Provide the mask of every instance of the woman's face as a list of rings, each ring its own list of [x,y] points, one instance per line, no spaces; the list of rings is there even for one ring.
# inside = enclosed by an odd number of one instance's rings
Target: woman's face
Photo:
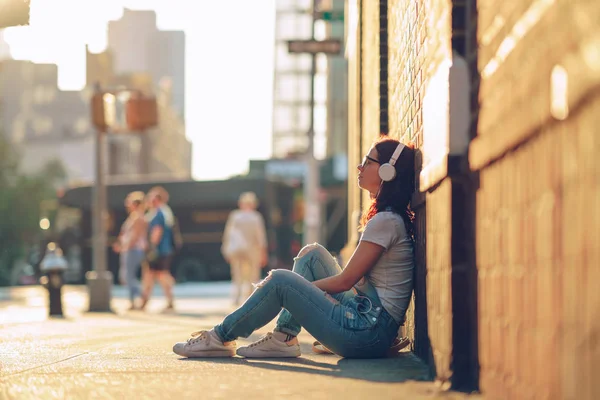
[[[141,206],[142,205],[140,201],[136,199],[137,200],[132,200],[128,199],[125,203],[125,206],[128,212],[130,213],[134,211],[140,210]]]
[[[380,164],[379,156],[374,146],[370,150],[368,153],[363,159],[362,163],[357,166],[359,172],[358,177],[358,186],[363,189],[369,191],[374,197],[377,193],[381,182],[378,172]]]
[[[135,210],[135,206],[133,202],[128,200],[126,200],[125,205],[126,210],[130,213]]]

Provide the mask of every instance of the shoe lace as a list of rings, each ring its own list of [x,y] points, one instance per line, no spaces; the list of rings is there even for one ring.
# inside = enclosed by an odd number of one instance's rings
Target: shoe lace
[[[188,340],[188,344],[193,344],[203,340],[206,338],[207,339],[209,338],[208,331],[202,330],[201,331],[197,331],[192,333],[191,336]]]
[[[257,341],[249,345],[249,347],[254,347],[259,345],[271,339],[272,337],[273,336],[269,333],[267,334]]]

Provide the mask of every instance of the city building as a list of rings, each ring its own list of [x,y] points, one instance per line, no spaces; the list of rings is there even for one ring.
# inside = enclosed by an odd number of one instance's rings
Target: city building
[[[87,51],[87,83],[89,89],[97,82],[105,90],[114,90],[118,89],[137,90],[149,95],[156,96],[158,105],[159,125],[145,132],[130,132],[126,134],[113,135],[109,144],[109,173],[115,179],[119,178],[128,179],[134,176],[143,175],[147,177],[187,179],[191,179],[192,147],[190,140],[186,137],[185,124],[182,116],[174,106],[174,97],[172,79],[164,75],[156,85],[152,73],[147,71],[131,71],[118,74],[114,67],[118,58],[112,50],[108,49],[104,52],[95,54]]]
[[[185,112],[185,35],[183,31],[163,31],[158,29],[156,23],[156,13],[152,11],[143,11],[124,9],[123,16],[118,20],[108,22],[108,49],[114,61],[114,74],[119,75],[143,72],[149,73],[153,80],[154,86],[158,87],[163,79],[167,77],[171,80],[172,106],[183,117]]]
[[[342,52],[339,56],[326,56],[327,68],[326,67],[327,80],[326,113],[326,157],[336,159],[339,164],[347,164],[348,138],[348,61]],[[324,25],[327,39],[337,39],[344,43],[346,21],[344,19],[345,0],[320,0],[320,8],[329,12],[329,19],[317,22]]]
[[[52,64],[36,64],[29,61],[7,60],[0,63],[0,110],[3,134],[21,156],[21,170],[26,173],[36,173],[48,162],[56,159],[61,160],[70,180],[89,180],[93,178],[93,140],[89,119],[89,108],[85,92],[75,91],[60,91],[57,86],[57,66]]]
[[[313,0],[289,0],[276,2],[274,87],[273,122],[273,158],[284,158],[290,155],[304,154],[308,147],[308,136],[311,118],[311,54],[289,53],[288,48],[288,40],[307,40],[313,37],[318,40],[335,39],[344,40],[344,0],[323,0],[316,2],[317,10],[335,14],[334,18],[313,20]],[[347,84],[347,61],[342,54],[338,55],[317,54],[314,82],[314,118],[315,154],[317,158],[341,157],[345,160],[347,149]]]
[[[304,154],[308,147],[308,132],[310,127],[311,61],[311,56],[307,54],[292,54],[288,52],[288,40],[299,39],[310,39],[312,35],[313,18],[311,14],[312,6],[312,0],[288,0],[276,2],[274,75],[273,118],[273,129],[272,148],[274,158],[283,158],[293,154]],[[315,126],[315,136],[324,137],[325,126]],[[326,106],[322,97],[319,103],[321,110]]]
[[[20,169],[26,173],[35,173],[44,167],[48,161],[60,160],[66,170],[68,183],[91,182],[95,177],[94,157],[94,132],[90,120],[90,100],[93,89],[89,86],[81,91],[61,91],[57,85],[57,66],[53,64],[38,64],[28,61],[6,60],[0,63],[0,129],[21,157]],[[93,54],[88,53],[88,79],[103,82],[107,88],[123,87],[140,89],[158,96],[159,126],[143,134],[111,135],[109,141],[109,176],[114,179],[132,177],[139,175],[187,179],[191,177],[191,144],[185,134],[185,125],[181,116],[171,105],[172,94],[169,79],[165,78],[155,91],[151,77],[142,73],[116,75],[112,67],[111,53]]]

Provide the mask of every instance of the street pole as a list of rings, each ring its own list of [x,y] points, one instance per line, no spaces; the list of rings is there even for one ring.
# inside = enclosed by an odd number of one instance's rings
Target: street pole
[[[315,92],[314,88],[316,71],[316,53],[311,53],[311,60],[310,85],[310,100],[309,104],[310,110],[310,118],[308,134],[308,147],[306,157],[306,173],[304,183],[305,215],[304,216],[304,245],[314,243],[320,241],[321,223],[321,206],[319,202],[318,196],[320,188],[320,172],[319,163],[314,154],[314,136],[315,138],[314,125]],[[313,17],[311,33],[311,38],[315,40],[315,13],[317,10],[318,0],[313,0]]]
[[[113,278],[111,272],[107,270],[107,242],[106,233],[107,199],[105,177],[106,140],[107,132],[107,128],[105,127],[96,131],[95,136],[95,179],[92,214],[93,238],[93,270],[86,274],[89,296],[89,312],[106,312],[110,311],[110,307],[112,283]],[[101,94],[100,88],[96,86],[96,94]]]

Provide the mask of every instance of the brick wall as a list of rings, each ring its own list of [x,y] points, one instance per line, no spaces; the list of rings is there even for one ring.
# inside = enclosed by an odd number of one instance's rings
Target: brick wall
[[[600,140],[597,130],[600,125],[600,27],[600,3],[591,1],[508,1],[478,0],[478,38],[480,45],[478,66],[481,72],[479,125],[476,139],[471,143],[470,166],[480,173],[480,188],[477,195],[476,222],[476,245],[478,273],[480,388],[489,398],[600,399],[597,375],[600,368],[600,298],[597,287],[600,280],[600,162]],[[560,79],[553,93],[551,82],[554,70],[555,77],[567,77],[567,91],[561,91]]]
[[[423,117],[422,106],[425,89],[430,76],[451,52],[451,25],[450,20],[451,2],[425,0],[413,1],[403,0],[388,0],[389,56],[389,119],[390,135],[421,148],[423,141]],[[434,366],[437,376],[444,380],[450,378],[451,346],[451,330],[450,269],[450,192],[449,185],[415,197],[412,204],[416,215],[417,241],[416,258],[415,297],[408,316],[407,332],[414,340],[414,350],[422,358]],[[421,168],[421,158],[418,152],[417,163],[418,174]]]

